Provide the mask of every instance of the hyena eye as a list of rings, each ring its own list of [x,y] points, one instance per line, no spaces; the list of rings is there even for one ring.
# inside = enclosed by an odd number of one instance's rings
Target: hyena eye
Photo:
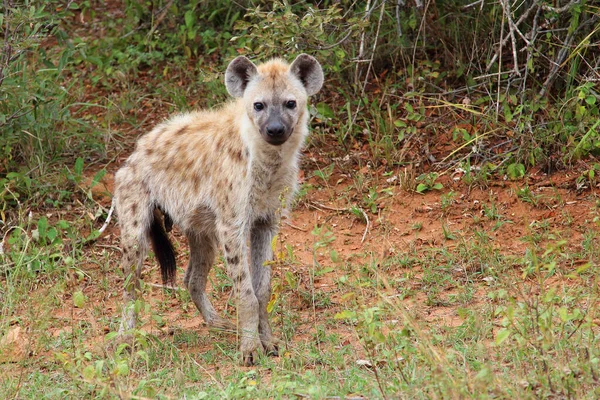
[[[290,100],[291,101],[287,101],[285,105],[288,109],[292,109],[296,108],[296,101]]]
[[[260,111],[264,109],[264,104],[260,102],[256,102],[255,104],[254,102],[254,108],[256,111]]]

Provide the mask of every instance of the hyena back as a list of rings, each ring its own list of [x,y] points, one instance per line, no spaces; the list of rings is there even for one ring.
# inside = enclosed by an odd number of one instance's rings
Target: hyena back
[[[143,261],[151,244],[159,262],[164,282],[175,281],[175,254],[166,232],[174,222],[188,237],[191,258],[183,281],[208,326],[228,329],[236,326],[217,315],[205,292],[207,277],[220,244],[227,264],[227,271],[233,282],[238,306],[238,330],[243,364],[248,365],[255,363],[260,350],[277,355],[277,341],[273,336],[268,320],[267,307],[271,291],[271,267],[264,262],[272,258],[271,241],[277,230],[283,194],[288,205],[297,185],[298,157],[308,131],[307,97],[318,92],[324,82],[321,66],[313,57],[302,54],[290,65],[278,59],[256,66],[245,57],[238,57],[229,64],[225,76],[227,90],[236,99],[219,109],[179,115],[161,124],[139,139],[135,150],[115,176],[115,196],[120,228],[123,254],[122,265],[126,276],[125,305],[120,332],[124,333],[135,326],[136,316],[132,304],[139,290],[139,282]]]

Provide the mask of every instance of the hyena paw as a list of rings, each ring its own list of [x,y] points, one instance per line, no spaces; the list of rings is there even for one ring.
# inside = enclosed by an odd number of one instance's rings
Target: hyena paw
[[[271,337],[267,339],[265,338],[261,338],[261,342],[264,348],[267,355],[270,356],[277,357],[279,354],[279,350],[282,345],[282,341],[274,337]]]
[[[227,331],[234,331],[236,330],[236,326],[231,322],[223,318],[217,316],[213,318],[208,321],[206,321],[206,325],[211,329],[215,329]]]
[[[264,353],[264,348],[260,340],[244,341],[243,339],[240,351],[241,349],[241,357],[242,355],[241,364],[244,366],[251,366],[255,365],[258,361],[260,353]]]

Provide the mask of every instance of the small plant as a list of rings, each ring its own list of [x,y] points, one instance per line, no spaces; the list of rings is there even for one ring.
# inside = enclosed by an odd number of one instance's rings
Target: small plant
[[[517,180],[523,178],[525,175],[525,167],[523,164],[519,163],[512,163],[507,166],[506,173],[509,179],[513,180]]]
[[[591,188],[595,187],[598,183],[598,174],[600,174],[600,163],[594,163],[591,167],[582,173],[576,180],[576,186],[577,190],[581,190],[587,188],[587,187]]]
[[[455,202],[456,194],[453,190],[449,192],[441,195],[440,199],[441,203],[441,208],[444,213],[447,213],[452,206],[453,206]]]
[[[533,193],[527,184],[517,190],[517,194],[518,198],[525,202],[532,204],[533,206],[537,206],[539,202],[540,198],[540,196]]]
[[[318,169],[314,171],[314,176],[315,176],[322,179],[327,186],[334,169],[334,163],[331,163],[330,165],[322,169]]]
[[[423,174],[416,178],[417,185],[416,192],[422,194],[428,191],[433,190],[441,190],[443,187],[443,185],[435,180],[440,176],[436,173],[433,172],[429,173]]]
[[[454,240],[457,238],[447,225],[443,223],[442,226],[443,234],[445,239],[448,240]]]
[[[368,194],[363,196],[363,203],[366,209],[370,210],[372,214],[376,214],[378,209],[378,205],[379,195],[378,191],[376,187],[371,187],[373,188],[369,188],[369,192]]]

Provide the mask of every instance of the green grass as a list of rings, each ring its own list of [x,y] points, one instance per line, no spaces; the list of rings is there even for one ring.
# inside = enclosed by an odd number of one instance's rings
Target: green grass
[[[580,242],[530,240],[522,257],[504,253],[489,235],[493,235],[495,212],[488,226],[473,234],[457,228],[452,247],[423,247],[381,260],[367,253],[337,268],[324,257],[315,270],[282,254],[277,265],[296,276],[295,280],[278,274],[278,297],[273,313],[275,329],[287,344],[278,359],[263,357],[255,368],[239,368],[235,336],[191,327],[184,322],[199,316],[186,292],[155,294],[142,309],[144,328],[137,331],[137,345],[132,352],[120,347],[113,351],[106,348],[111,331],[117,328],[118,282],[114,250],[65,249],[72,228],[60,229],[52,245],[46,233],[31,240],[21,229],[14,230],[3,266],[5,284],[1,288],[3,334],[21,326],[25,355],[1,364],[0,396],[30,398],[42,392],[49,398],[138,398],[203,397],[244,398],[284,398],[295,395],[317,398],[345,396],[424,398],[558,397],[595,398],[599,374],[598,312],[597,251],[592,244],[594,230],[585,231]],[[324,254],[338,243],[327,228],[315,229],[315,249]],[[218,298],[228,294],[218,267],[213,280]],[[337,283],[324,289],[307,278],[313,274],[316,280],[335,275]],[[75,298],[77,292],[84,294],[80,304]],[[3,347],[0,356],[11,351]],[[146,296],[156,289],[146,288]],[[318,252],[311,257],[321,260]]]

